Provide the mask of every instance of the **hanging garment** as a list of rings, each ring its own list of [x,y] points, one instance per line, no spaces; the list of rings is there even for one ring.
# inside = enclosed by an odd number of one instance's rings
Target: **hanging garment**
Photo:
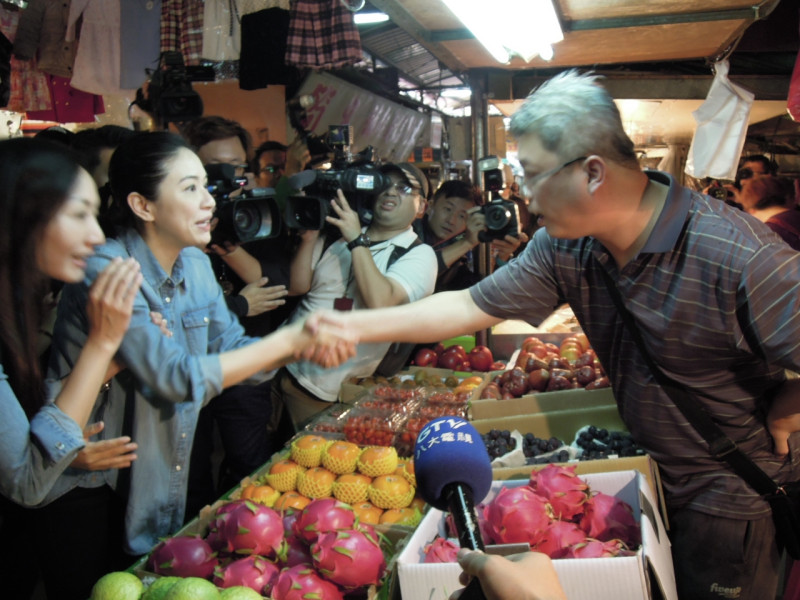
[[[293,68],[287,66],[285,62],[286,46],[289,29],[289,11],[278,8],[272,8],[242,16],[242,41],[239,65],[239,85],[241,89],[251,90],[264,88],[271,84],[288,84]]]
[[[241,18],[238,6],[238,0],[206,0],[204,4],[203,33],[202,55],[203,59],[214,61],[223,61],[238,60],[240,56],[241,40],[241,27],[240,22]]]
[[[77,22],[82,18],[79,41],[71,84],[73,88],[100,95],[105,94],[132,94],[135,89],[122,89],[120,85],[120,71],[121,67],[120,52],[120,17],[121,13],[120,0],[71,0],[66,40],[74,40],[77,36]]]
[[[799,50],[796,60],[790,82],[787,100],[787,111],[791,118],[796,122],[800,122],[800,52]],[[800,582],[800,573],[797,578]]]
[[[147,69],[154,71],[158,66],[160,46],[161,0],[122,0],[120,18],[121,23],[120,52],[120,84],[121,89],[138,89],[148,78]]]
[[[27,119],[34,120],[53,121],[61,123],[92,123],[96,121],[95,114],[101,114],[105,111],[102,96],[83,91],[75,88],[70,84],[70,79],[51,75],[46,75],[48,86],[52,100],[52,109],[41,111],[27,111]]]
[[[28,60],[36,58],[39,70],[49,74],[71,78],[77,49],[76,42],[66,40],[70,1],[64,0],[57,2],[50,0],[30,0],[27,8],[20,14],[18,27],[14,42],[14,55],[21,60]]]
[[[160,49],[161,53],[173,51],[181,52],[186,65],[198,65],[201,61],[203,38],[203,22],[204,4],[195,0],[162,0],[161,23],[161,40]]]
[[[11,89],[7,107],[11,111],[23,113],[29,110],[46,110],[52,107],[51,99],[45,74],[38,70],[35,57],[29,60],[21,60],[12,56],[10,61],[11,73],[10,85]],[[14,42],[19,22],[20,13],[6,8],[0,8],[0,30],[10,41]]]
[[[706,99],[700,107],[693,113],[697,126],[688,154],[685,172],[696,178],[711,177],[717,179],[734,180],[745,139],[750,112],[754,99],[754,94],[730,81],[728,77],[729,64],[726,60],[715,63],[715,76]]]
[[[342,5],[338,0],[297,0],[291,4],[289,30],[285,60],[287,65],[304,68],[327,69],[338,68],[355,64],[363,59],[359,34],[353,20],[353,13]]]

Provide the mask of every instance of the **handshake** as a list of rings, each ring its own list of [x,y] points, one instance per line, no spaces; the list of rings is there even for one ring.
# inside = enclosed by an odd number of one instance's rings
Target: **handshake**
[[[352,329],[348,330],[343,319],[334,311],[318,311],[313,313],[304,321],[300,321],[287,327],[292,338],[293,355],[296,360],[307,360],[318,364],[326,368],[337,367],[355,355],[358,342],[358,337]]]

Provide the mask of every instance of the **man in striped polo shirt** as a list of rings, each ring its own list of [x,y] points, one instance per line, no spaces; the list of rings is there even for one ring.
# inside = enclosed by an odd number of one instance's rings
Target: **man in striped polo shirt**
[[[633,316],[651,356],[668,376],[686,387],[730,438],[778,483],[800,479],[800,394],[797,380],[786,380],[785,369],[800,372],[800,256],[761,222],[710,197],[684,188],[666,173],[642,171],[615,104],[593,75],[570,72],[557,76],[532,93],[511,120],[511,132],[517,139],[531,213],[540,215],[540,228],[521,256],[468,290],[442,293],[402,307],[319,316],[353,329],[363,342],[383,340],[433,342],[461,333],[490,327],[505,319],[523,319],[536,326],[561,303],[568,302],[609,374],[622,417],[636,440],[660,464],[669,515],[679,598],[774,598],[780,561],[769,505],[723,463],[710,456],[708,446],[654,379],[616,309],[600,270],[608,272]]]

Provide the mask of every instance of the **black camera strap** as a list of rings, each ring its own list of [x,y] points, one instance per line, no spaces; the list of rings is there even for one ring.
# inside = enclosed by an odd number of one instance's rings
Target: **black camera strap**
[[[727,436],[712,419],[700,403],[691,398],[686,388],[665,374],[652,358],[646,347],[632,315],[624,305],[618,289],[604,267],[598,263],[597,267],[624,323],[634,340],[651,373],[654,378],[698,433],[708,442],[710,454],[717,460],[724,460],[734,472],[753,488],[758,494],[765,496],[779,492],[781,487],[740,450],[734,441]]]

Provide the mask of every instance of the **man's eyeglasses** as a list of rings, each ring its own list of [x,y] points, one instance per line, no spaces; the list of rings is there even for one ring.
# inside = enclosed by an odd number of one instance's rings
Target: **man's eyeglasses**
[[[408,196],[416,192],[416,189],[409,185],[401,182],[396,182],[388,186],[385,191],[393,190],[397,191],[401,195]]]
[[[268,165],[263,167],[259,171],[259,173],[265,173],[274,174],[278,172],[282,172],[285,171],[285,165]]]
[[[534,176],[524,178],[523,185],[525,196],[530,196],[536,187],[540,185],[543,181],[559,172],[567,167],[580,161],[586,160],[588,156],[581,156],[566,162],[556,167]]]
[[[219,162],[221,161],[211,161],[207,164],[228,164],[233,167],[237,176],[241,176],[245,173],[249,166],[247,163]]]

